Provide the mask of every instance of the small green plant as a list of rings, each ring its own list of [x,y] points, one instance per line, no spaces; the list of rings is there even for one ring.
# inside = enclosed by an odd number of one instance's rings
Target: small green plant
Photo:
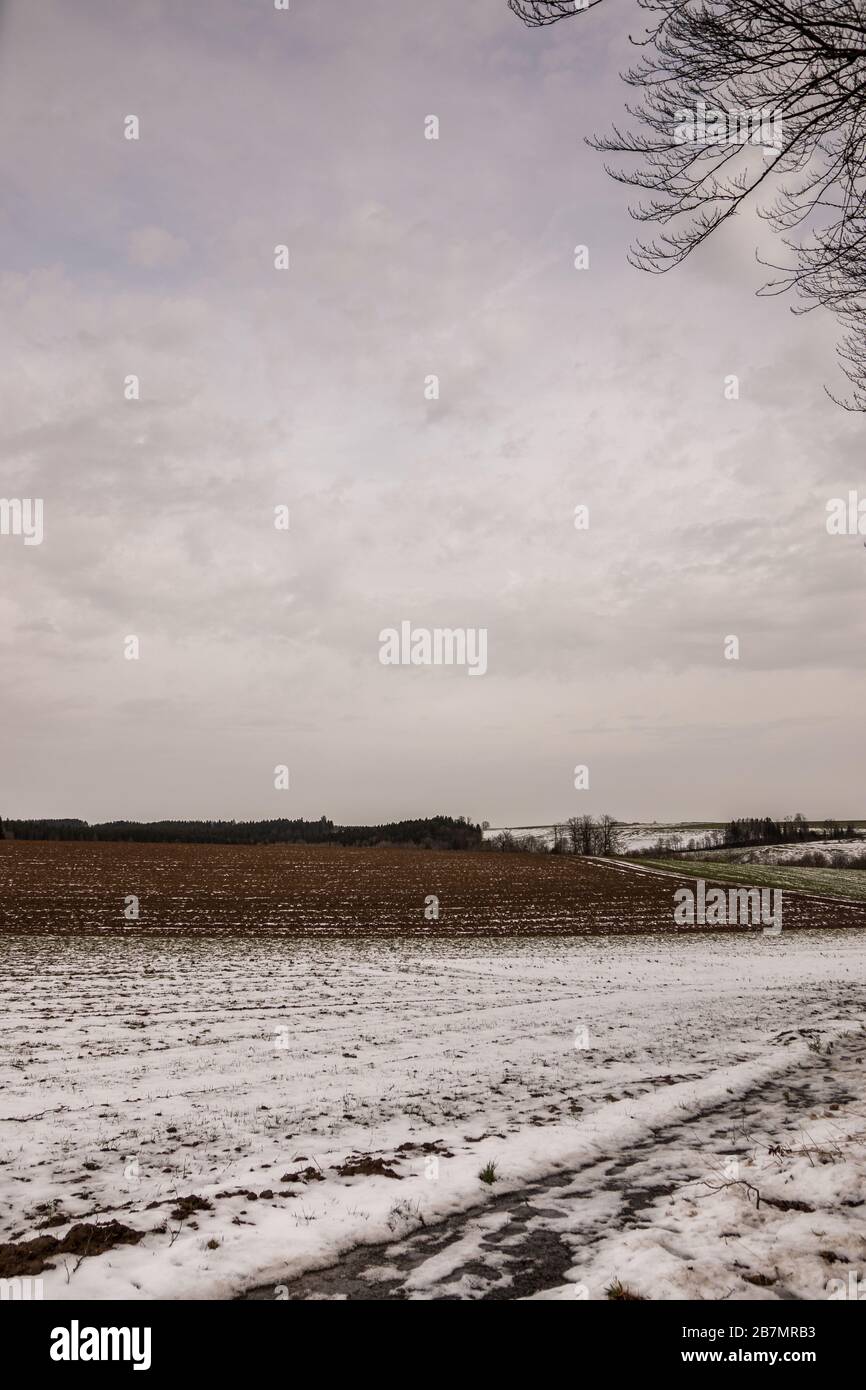
[[[496,1182],[499,1176],[494,1162],[490,1161],[481,1169],[478,1175],[480,1180],[486,1184],[491,1185]]]
[[[647,1301],[644,1296],[632,1291],[617,1278],[605,1289],[605,1294],[608,1300],[621,1301]]]

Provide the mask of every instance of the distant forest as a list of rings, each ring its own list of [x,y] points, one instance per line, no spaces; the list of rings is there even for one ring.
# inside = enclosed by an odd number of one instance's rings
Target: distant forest
[[[438,816],[371,826],[338,826],[324,816],[316,821],[279,819],[259,821],[163,821],[144,823],[125,821],[91,824],[79,819],[0,820],[0,833],[15,839],[45,840],[233,844],[271,844],[296,843],[353,846],[406,845],[434,849],[464,850],[482,848],[482,828],[463,817]]]
[[[812,827],[802,814],[798,813],[793,818],[780,821],[769,818],[745,818],[731,821],[724,830],[724,846],[747,846],[769,844],[799,843],[824,839],[833,840],[858,838],[852,823],[846,825],[833,819],[827,819],[818,826]]]
[[[769,817],[749,817],[732,820],[721,828],[710,829],[702,836],[689,838],[684,844],[680,838],[661,834],[656,843],[631,851],[630,857],[660,858],[672,854],[681,855],[723,848],[739,848],[827,841],[856,840],[860,838],[854,824],[828,818],[819,823],[811,822],[800,812],[791,817],[776,819]]]

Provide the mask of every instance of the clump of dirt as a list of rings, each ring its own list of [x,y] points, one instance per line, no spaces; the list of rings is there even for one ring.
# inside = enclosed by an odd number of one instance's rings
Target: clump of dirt
[[[762,1196],[760,1201],[765,1205],[777,1209],[784,1212],[791,1211],[808,1212],[806,1213],[814,1212],[815,1208],[809,1204],[803,1201],[795,1199],[779,1199]]]
[[[337,1166],[335,1170],[339,1175],[347,1177],[360,1176],[383,1176],[402,1181],[401,1175],[388,1165],[383,1157],[373,1157],[369,1155],[352,1154],[342,1165]]]
[[[61,1240],[49,1235],[40,1236],[24,1242],[0,1244],[0,1277],[7,1278],[36,1275],[46,1269],[56,1268],[48,1258],[65,1254],[78,1255],[82,1257],[101,1254],[121,1244],[137,1244],[145,1234],[113,1220],[104,1224],[76,1223]]]
[[[283,1183],[292,1182],[324,1181],[324,1174],[319,1169],[311,1165],[304,1169],[300,1169],[293,1172],[288,1172],[279,1179]]]
[[[171,1213],[172,1219],[180,1221],[187,1219],[196,1212],[213,1210],[212,1204],[208,1199],[192,1194],[178,1200],[177,1204]]]
[[[444,1157],[453,1157],[453,1152],[446,1148],[443,1141],[437,1140],[420,1143],[406,1142],[400,1145],[395,1149],[395,1153],[410,1153],[433,1154]]]
[[[240,1197],[250,1201],[256,1201],[260,1199],[276,1199],[289,1200],[295,1198],[297,1194],[277,1191],[270,1189],[265,1189],[258,1193],[249,1189],[239,1188],[222,1190],[216,1193],[216,1199]]]

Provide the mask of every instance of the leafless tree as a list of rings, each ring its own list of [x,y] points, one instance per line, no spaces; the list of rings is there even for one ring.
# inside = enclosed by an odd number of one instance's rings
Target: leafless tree
[[[604,856],[610,856],[616,854],[619,848],[619,831],[618,824],[614,818],[606,814],[599,818],[597,829],[599,853]]]
[[[585,815],[580,818],[580,844],[582,853],[591,855],[598,852],[598,833],[596,824],[591,815]]]
[[[572,817],[565,823],[572,854],[577,854],[581,852],[581,823],[578,817]]]
[[[525,852],[540,854],[548,852],[549,846],[544,838],[530,834],[519,837],[515,842],[515,849]]]
[[[617,129],[588,141],[599,151],[637,159],[636,168],[607,168],[613,178],[641,190],[642,200],[631,211],[637,221],[654,226],[652,240],[637,240],[629,257],[639,268],[659,273],[678,265],[737,212],[752,207],[778,235],[780,263],[762,261],[772,273],[760,294],[795,293],[797,314],[822,306],[836,314],[842,330],[838,356],[852,388],[840,403],[848,409],[866,411],[866,5],[863,0],[637,0],[653,18],[643,38],[632,40],[645,54],[622,77],[642,94],[639,104],[627,109],[639,128],[635,134]],[[569,3],[565,0],[509,0],[509,7],[530,27],[577,17],[603,1]],[[688,123],[700,104],[711,121]],[[748,141],[742,140],[742,115],[750,118]],[[763,140],[765,120],[772,123],[772,141]]]

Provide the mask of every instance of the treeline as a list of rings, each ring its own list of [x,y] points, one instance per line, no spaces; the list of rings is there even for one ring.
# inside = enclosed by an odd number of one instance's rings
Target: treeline
[[[739,847],[756,845],[798,843],[824,840],[856,839],[857,835],[852,824],[845,825],[833,819],[827,819],[817,827],[812,827],[800,812],[778,821],[768,817],[760,818],[744,818],[733,820],[725,827],[723,843],[727,847]]]
[[[845,824],[834,819],[827,819],[817,826],[807,820],[800,812],[795,815],[778,820],[768,817],[751,817],[735,819],[722,828],[708,830],[702,837],[688,839],[684,844],[682,837],[674,833],[662,834],[654,844],[630,851],[630,857],[660,858],[718,849],[792,844],[841,840],[857,840],[861,838],[852,823]],[[802,857],[797,862],[807,863]]]
[[[484,847],[489,850],[504,852],[521,852],[595,855],[608,856],[616,854],[620,847],[620,831],[618,822],[609,815],[603,815],[596,820],[592,816],[583,815],[552,826],[550,840],[534,835],[517,836],[510,830],[501,831],[486,841]]]
[[[323,816],[317,821],[278,819],[262,821],[162,821],[145,823],[130,821],[90,824],[83,820],[65,819],[5,820],[5,833],[12,838],[30,840],[107,841],[163,843],[230,844],[272,844],[295,843],[351,846],[404,845],[433,849],[466,850],[482,847],[482,829],[464,817],[439,816],[370,826],[340,826]]]

